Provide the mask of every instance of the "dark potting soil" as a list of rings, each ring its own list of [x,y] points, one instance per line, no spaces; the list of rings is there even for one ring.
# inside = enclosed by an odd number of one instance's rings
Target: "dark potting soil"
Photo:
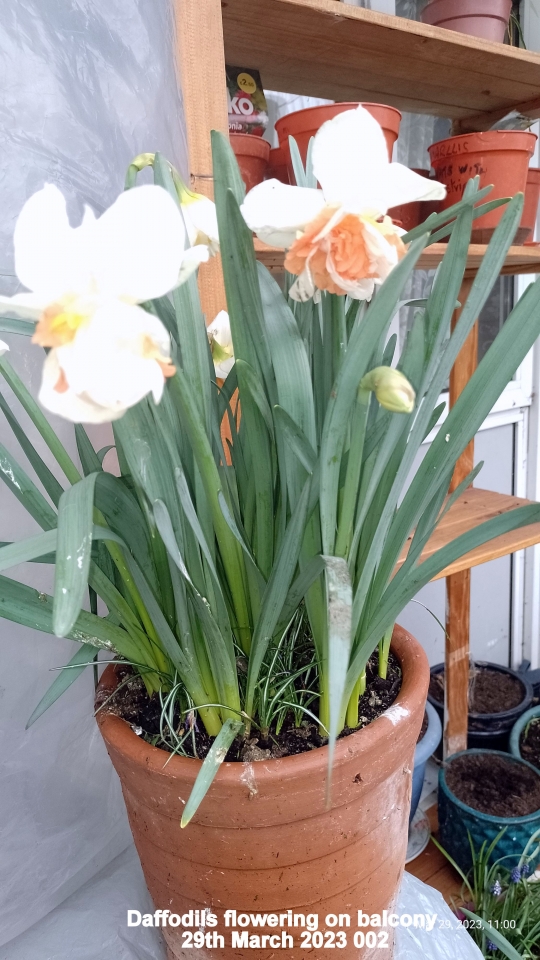
[[[501,713],[512,709],[520,704],[524,698],[524,688],[517,677],[485,667],[476,667],[471,670],[469,685],[469,712],[477,714],[491,714]],[[440,673],[432,675],[429,686],[429,694],[439,703],[444,704],[444,670]]]
[[[499,817],[514,817],[525,816],[540,810],[540,775],[526,767],[500,756],[474,754],[456,758],[449,763],[446,769],[446,781],[451,791],[464,803],[483,813]]]
[[[520,750],[522,758],[540,769],[540,718],[533,718],[526,726],[521,734],[520,741]]]
[[[276,758],[303,753],[324,745],[328,739],[320,736],[318,725],[307,716],[297,728],[294,723],[294,718],[290,713],[278,734],[273,728],[265,741],[255,727],[249,741],[239,737],[233,742],[225,758],[227,762],[236,761],[246,762]],[[149,697],[141,679],[133,673],[132,667],[121,667],[117,675],[124,684],[102,708],[121,717],[129,723],[138,735],[142,736],[146,741],[163,749],[169,749],[160,736],[160,724],[161,706],[157,695]],[[369,724],[384,712],[396,699],[401,688],[402,676],[397,658],[391,653],[389,659],[387,679],[378,677],[378,654],[373,655],[366,668],[367,682],[366,692],[359,698],[359,725],[355,728],[345,728],[339,736],[344,737]],[[197,720],[194,727],[194,737],[189,737],[183,746],[200,759],[205,758],[214,740],[205,731],[201,721]],[[175,727],[178,733],[185,722],[177,713],[174,719]],[[316,700],[309,708],[316,714]],[[193,738],[196,747],[193,752]]]

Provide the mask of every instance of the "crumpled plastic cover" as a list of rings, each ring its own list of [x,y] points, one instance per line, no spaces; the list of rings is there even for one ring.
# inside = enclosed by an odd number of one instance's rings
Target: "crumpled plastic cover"
[[[136,909],[142,913],[154,911],[135,850],[133,845],[98,875],[37,925],[9,944],[4,953],[0,947],[0,960],[167,960],[162,935],[157,929],[140,927],[128,928],[126,924],[127,909]],[[459,924],[439,892],[405,872],[396,909],[397,914],[418,913],[438,914],[434,931],[398,928],[393,960],[482,960],[482,954],[465,929]]]
[[[46,182],[54,182],[65,194],[73,224],[79,222],[84,202],[99,214],[121,193],[127,164],[139,152],[160,150],[185,172],[186,156],[182,107],[175,74],[171,0],[0,0],[0,146],[0,294],[12,294],[18,289],[13,264],[12,236],[15,220],[25,200]],[[92,717],[92,674],[88,668],[58,703],[26,733],[24,724],[56,675],[50,671],[65,664],[76,650],[72,642],[49,637],[0,619],[0,770],[0,945],[5,943],[39,920],[132,843],[119,785]],[[0,540],[19,540],[40,531],[4,484],[0,483]],[[36,396],[44,353],[24,337],[0,335],[11,347],[10,361]],[[27,564],[5,574],[51,593],[54,573],[49,565]],[[64,479],[2,380],[0,387],[51,469]],[[0,413],[0,440],[32,476],[34,475]],[[50,418],[71,455],[77,460],[73,429],[67,422]],[[107,427],[90,431],[100,446],[111,441]],[[120,960],[121,952],[108,954]],[[49,955],[38,951],[41,960]]]

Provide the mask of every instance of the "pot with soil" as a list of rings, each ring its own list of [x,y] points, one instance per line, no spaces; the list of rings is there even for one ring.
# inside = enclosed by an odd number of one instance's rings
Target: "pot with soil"
[[[476,661],[470,672],[469,693],[468,746],[488,749],[507,750],[510,732],[515,722],[530,706],[534,695],[532,687],[525,675],[494,663]],[[431,675],[428,700],[436,709],[442,722],[444,717],[444,663],[431,667]]]
[[[312,107],[289,114],[281,118],[276,122],[275,127],[281,149],[285,155],[289,170],[290,183],[295,183],[294,173],[290,156],[289,143],[289,135],[295,138],[302,160],[305,166],[310,141],[324,123],[341,113],[354,109],[361,105],[375,118],[383,130],[390,160],[392,159],[393,148],[398,136],[402,114],[396,108],[382,104],[370,103],[345,102],[335,104]]]
[[[447,194],[441,205],[442,212],[461,200],[467,181],[478,175],[480,179],[480,189],[493,184],[493,188],[485,202],[512,196],[526,190],[529,162],[535,147],[536,135],[522,131],[495,130],[452,137],[429,146],[429,152],[432,166],[435,172],[435,178],[446,186]],[[488,244],[505,210],[504,205],[474,220],[471,243]],[[528,237],[529,229],[520,225],[513,242],[520,245]]]
[[[468,833],[477,852],[486,840],[489,845],[502,830],[507,828],[492,852],[491,862],[505,857],[505,865],[510,869],[517,865],[523,850],[531,837],[540,827],[540,772],[529,763],[499,751],[472,749],[455,754],[442,765],[439,775],[439,836],[441,844],[462,870],[468,872],[472,862]]]
[[[360,717],[375,706],[384,712],[368,725],[337,740],[330,810],[325,803],[327,746],[318,747],[310,737],[298,737],[300,754],[272,758],[271,751],[255,750],[241,762],[223,762],[209,792],[186,830],[179,829],[183,809],[201,765],[200,760],[170,755],[135,734],[132,723],[102,709],[96,717],[112,761],[120,777],[133,836],[155,906],[182,915],[191,910],[209,908],[219,917],[219,930],[226,935],[226,945],[218,954],[224,960],[254,957],[253,950],[232,948],[230,932],[223,925],[223,910],[281,912],[291,909],[298,913],[354,913],[361,903],[364,912],[380,913],[394,904],[405,861],[414,749],[423,718],[429,671],[425,652],[413,638],[396,625],[392,648],[398,670],[389,681],[392,703],[386,710],[382,686],[373,677],[360,702]],[[119,684],[117,664],[106,668],[97,693],[98,706]],[[182,947],[182,930],[164,929],[171,960],[194,955]],[[340,955],[347,960],[371,957],[371,953],[354,946],[352,935]],[[296,946],[285,955],[300,960],[307,955],[298,931],[293,931]],[[274,951],[262,949],[255,955],[261,960],[269,960]],[[377,659],[373,660],[372,675],[377,673]]]
[[[270,152],[270,144],[261,137],[248,134],[237,134],[231,133],[229,137],[247,192],[264,180],[266,176]]]
[[[540,706],[535,706],[524,713],[515,723],[510,736],[510,750],[513,756],[527,761],[540,770]]]
[[[512,7],[512,0],[431,0],[421,13],[422,22],[452,30],[476,37],[503,43],[508,26]]]
[[[413,775],[410,818],[411,822],[417,809],[421,794],[424,780],[427,761],[440,744],[442,737],[442,725],[437,710],[428,702],[426,708],[420,736],[415,749]]]

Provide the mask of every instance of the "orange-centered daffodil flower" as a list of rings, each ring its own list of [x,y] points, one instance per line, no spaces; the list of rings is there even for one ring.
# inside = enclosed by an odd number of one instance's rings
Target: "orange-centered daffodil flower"
[[[322,189],[302,188],[283,184],[276,180],[265,181],[249,192],[241,208],[245,221],[264,243],[286,249],[285,269],[298,277],[289,292],[293,299],[304,301],[315,295],[318,290],[347,295],[355,299],[371,299],[376,285],[381,284],[406,250],[398,229],[386,215],[389,208],[417,200],[443,199],[446,191],[442,184],[425,179],[401,164],[389,162],[385,139],[380,125],[363,107],[340,114],[323,124],[314,139],[312,155],[313,173]]]
[[[114,420],[151,392],[156,403],[161,399],[166,378],[174,374],[169,333],[159,319],[137,305],[164,295],[185,280],[210,253],[206,244],[186,248],[186,229],[179,208],[164,189],[150,184],[125,191],[98,219],[87,207],[80,227],[70,227],[64,197],[54,185],[47,185],[28,200],[19,215],[14,232],[15,265],[18,278],[31,292],[0,298],[0,313],[37,320],[33,342],[50,349],[44,364],[39,400],[48,410],[75,422],[99,423]]]

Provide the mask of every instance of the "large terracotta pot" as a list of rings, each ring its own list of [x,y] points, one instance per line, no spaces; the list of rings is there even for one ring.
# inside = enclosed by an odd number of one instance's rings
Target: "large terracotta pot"
[[[277,955],[274,949],[240,949],[231,945],[231,929],[224,926],[224,911],[318,913],[323,930],[327,914],[351,914],[347,946],[339,951],[343,960],[375,960],[382,951],[378,948],[362,949],[354,946],[358,909],[369,915],[393,908],[405,861],[414,751],[424,712],[429,676],[427,657],[418,643],[400,627],[395,627],[393,649],[403,668],[403,686],[395,704],[367,728],[337,742],[330,811],[325,806],[326,747],[288,758],[252,763],[224,763],[191,824],[181,831],[180,818],[201,763],[195,760],[169,755],[139,739],[126,722],[113,715],[98,713],[98,724],[121,783],[134,839],[154,905],[182,916],[190,910],[210,908],[219,920],[218,930],[226,937],[224,949],[185,949],[182,928],[164,928],[170,959],[269,960]],[[291,929],[295,946],[279,950],[279,955],[290,960],[321,957],[320,948],[301,948],[301,929]],[[115,665],[106,668],[98,692],[98,703],[116,686]],[[255,933],[277,933],[271,927],[250,930]]]
[[[247,192],[265,179],[270,152],[270,144],[258,136],[247,134],[237,134],[231,133],[229,136],[231,145],[234,151]]]
[[[486,197],[487,201],[513,196],[520,192],[525,192],[530,158],[533,154],[537,137],[532,133],[520,131],[502,131],[498,130],[462,135],[439,141],[428,148],[436,179],[447,186],[447,194],[440,207],[443,211],[461,200],[467,182],[478,174],[480,178],[480,188],[493,184],[492,192]],[[488,243],[506,208],[502,206],[473,221],[472,243]],[[527,238],[528,229],[519,227],[514,242],[520,244]]]
[[[289,170],[290,182],[295,183],[294,175],[290,157],[288,137],[292,136],[296,140],[302,160],[305,166],[310,139],[312,139],[324,122],[345,111],[357,108],[360,104],[356,102],[346,102],[329,105],[325,105],[304,109],[287,115],[281,118],[276,122],[275,127],[280,146],[286,154]],[[382,104],[370,103],[361,104],[377,121],[383,129],[390,161],[392,157],[393,148],[399,133],[401,114],[396,108]]]
[[[512,7],[512,0],[431,0],[422,12],[421,17],[423,22],[459,32],[472,36],[502,43],[504,41]]]

